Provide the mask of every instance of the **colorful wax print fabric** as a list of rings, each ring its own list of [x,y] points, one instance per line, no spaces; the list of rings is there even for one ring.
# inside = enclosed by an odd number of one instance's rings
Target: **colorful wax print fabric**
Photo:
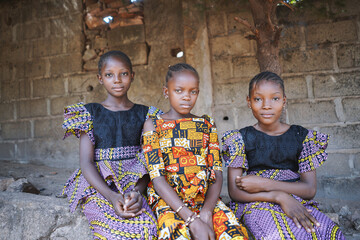
[[[227,131],[222,138],[223,148],[223,156],[227,167],[239,168],[243,168],[247,175],[255,175],[279,181],[287,181],[292,182],[300,180],[300,173],[311,171],[322,165],[327,158],[326,148],[329,140],[329,136],[316,131],[309,130],[297,125],[292,125],[287,132],[279,136],[271,136],[257,130],[253,127],[249,127],[238,130]],[[242,221],[253,235],[255,239],[273,240],[288,239],[300,239],[304,240],[313,239],[329,240],[330,239],[345,239],[338,226],[325,215],[318,210],[318,204],[312,200],[305,200],[297,196],[291,195],[305,207],[310,210],[312,215],[319,221],[321,227],[315,227],[315,233],[309,233],[303,228],[297,228],[293,221],[284,213],[281,207],[277,204],[266,202],[257,202],[241,203],[232,201],[229,206],[235,213],[236,217]]]
[[[124,111],[111,111],[105,108],[101,104],[95,103],[88,104],[78,103],[65,108],[63,128],[66,130],[64,138],[73,134],[78,137],[82,132],[86,133],[94,146],[94,163],[100,175],[111,189],[122,194],[133,190],[137,181],[145,174],[147,174],[145,163],[140,160],[144,157],[138,157],[141,148],[140,143],[142,131],[142,126],[147,118],[160,112],[157,108],[135,104],[130,110]],[[63,193],[67,195],[70,203],[70,210],[74,211],[78,205],[81,207],[89,222],[90,228],[95,239],[141,239],[148,240],[157,238],[157,222],[154,215],[147,203],[147,199],[144,197],[143,202],[143,206],[146,210],[146,212],[137,217],[126,219],[119,217],[115,212],[112,204],[108,201],[87,182],[79,168],[66,183]]]
[[[151,117],[156,131],[145,132],[143,139],[143,149],[149,173],[151,179],[164,176],[169,184],[192,212],[199,213],[203,205],[208,188],[216,180],[215,175],[215,171],[222,171],[222,162],[219,153],[219,145],[217,132],[213,119],[208,116],[204,116],[200,118],[188,118],[171,121],[165,121],[158,116],[156,117]],[[159,230],[159,239],[191,239],[189,228],[184,225],[184,220],[178,216],[156,192],[151,183],[148,189],[148,195],[149,203],[156,215],[158,220]],[[219,200],[216,205],[213,214],[214,230],[216,235],[216,239],[247,239],[247,234],[245,228],[240,225],[232,212],[223,202]]]

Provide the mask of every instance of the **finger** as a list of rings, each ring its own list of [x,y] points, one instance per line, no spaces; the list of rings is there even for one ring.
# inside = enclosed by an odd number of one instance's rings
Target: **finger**
[[[320,226],[320,223],[310,214],[305,215],[307,216],[312,223],[318,227]],[[315,231],[315,230],[313,227],[314,231]]]
[[[211,231],[209,235],[209,239],[211,240],[215,240],[215,235],[213,231]]]
[[[297,218],[293,217],[295,218],[292,218],[293,222],[295,223],[296,227],[300,229],[301,227],[301,226]]]
[[[123,204],[124,206],[125,202],[123,195],[119,194],[118,203],[119,201],[122,206]]]
[[[137,210],[141,209],[142,205],[141,207],[140,203],[136,203],[130,207],[127,208],[127,211],[134,212],[139,211]]]
[[[304,217],[299,218],[299,221],[300,223],[304,228],[307,232],[311,233],[313,229],[312,225],[308,218],[304,216]]]
[[[127,209],[131,207],[133,205],[138,202],[138,200],[135,196],[135,198],[132,198],[127,201],[125,205],[125,206]]]

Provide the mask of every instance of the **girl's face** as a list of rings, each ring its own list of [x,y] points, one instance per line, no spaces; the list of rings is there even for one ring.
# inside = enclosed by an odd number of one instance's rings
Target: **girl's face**
[[[251,91],[250,96],[247,97],[248,107],[252,109],[253,116],[258,120],[258,124],[269,125],[276,123],[279,123],[280,121],[281,114],[286,102],[286,96],[284,96],[283,91],[279,84],[271,81],[264,80],[259,82],[255,85]]]
[[[178,73],[175,73],[173,77],[169,80],[166,87],[164,87],[164,95],[168,97],[170,102],[171,108],[181,115],[188,115],[194,106],[196,102],[199,92],[199,80],[193,72],[186,70]]]
[[[117,98],[127,96],[127,92],[129,89],[134,76],[134,73],[130,71],[129,66],[122,61],[119,57],[109,57],[104,63],[101,69],[101,75],[98,75],[99,82],[104,85],[107,92],[112,96]]]

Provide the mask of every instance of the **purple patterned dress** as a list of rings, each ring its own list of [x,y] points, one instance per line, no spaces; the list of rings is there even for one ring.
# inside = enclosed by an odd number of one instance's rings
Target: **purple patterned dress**
[[[322,165],[327,158],[327,153],[325,152],[329,139],[327,135],[295,125],[291,125],[288,131],[279,136],[271,136],[257,130],[252,126],[237,130],[232,130],[225,133],[222,139],[223,149],[223,156],[227,167],[239,168],[243,168],[248,175],[255,175],[280,181],[287,181],[292,182],[300,180],[300,173],[311,171]],[[270,240],[283,239],[299,239],[303,240],[312,239],[345,239],[338,226],[325,215],[318,210],[316,201],[310,200],[305,200],[297,196],[291,195],[308,209],[312,210],[311,214],[319,221],[321,227],[315,227],[315,233],[309,233],[303,228],[297,228],[293,221],[286,215],[278,204],[267,202],[257,202],[241,203],[233,201],[229,204],[235,214],[247,227],[256,239],[266,239]]]
[[[111,111],[105,108],[101,104],[95,103],[88,104],[78,103],[65,108],[63,128],[66,129],[64,138],[71,135],[80,136],[81,132],[85,132],[88,136],[94,146],[94,159],[96,167],[100,174],[111,189],[122,194],[130,191],[134,188],[137,180],[147,173],[145,163],[139,160],[137,153],[141,149],[140,142],[143,123],[149,116],[158,114],[161,111],[153,107],[147,107],[142,105],[136,104],[130,109],[126,111]],[[93,188],[85,179],[79,168],[66,183],[63,193],[67,195],[70,203],[70,210],[74,211],[78,205],[81,207],[89,222],[90,228],[95,239],[143,239],[145,240],[156,239],[157,235],[157,228],[155,216],[148,205],[145,197],[143,200],[143,206],[146,210],[146,212],[134,218],[124,219],[118,216],[115,212],[112,204]]]

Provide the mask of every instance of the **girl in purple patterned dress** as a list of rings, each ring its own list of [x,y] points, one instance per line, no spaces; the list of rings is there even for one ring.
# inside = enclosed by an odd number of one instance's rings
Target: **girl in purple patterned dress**
[[[154,108],[132,103],[128,98],[127,94],[134,77],[131,62],[127,55],[119,51],[110,51],[101,56],[99,63],[99,70],[98,79],[108,93],[106,100],[101,103],[75,104],[65,108],[65,118],[63,126],[66,130],[64,138],[72,134],[80,138],[80,167],[68,181],[64,188],[64,193],[68,196],[71,211],[74,211],[77,206],[81,206],[83,211],[89,222],[90,228],[95,239],[157,239],[157,222],[142,193],[144,193],[149,179],[145,165],[137,158],[137,153],[141,149],[140,142],[142,127],[147,117],[160,111]]]
[[[316,168],[322,165],[327,157],[326,149],[329,139],[327,135],[295,125],[287,125],[279,120],[286,102],[283,80],[276,74],[269,72],[262,72],[254,77],[249,84],[249,95],[247,99],[248,105],[258,122],[254,125],[238,130],[232,130],[225,133],[222,139],[223,143],[223,155],[228,171],[228,184],[229,194],[232,200],[230,204],[237,217],[242,220],[256,239],[341,239],[345,239],[338,226],[317,209],[317,203],[312,200],[316,192]],[[247,176],[242,176],[245,171]]]

